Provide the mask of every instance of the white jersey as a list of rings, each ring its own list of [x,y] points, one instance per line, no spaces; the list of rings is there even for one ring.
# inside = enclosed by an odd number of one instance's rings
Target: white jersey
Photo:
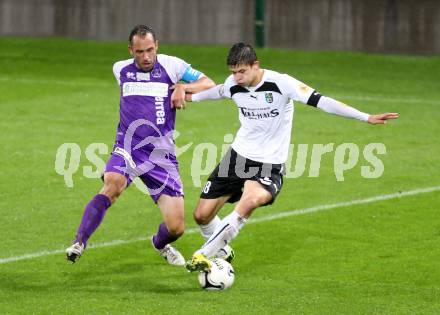
[[[256,87],[243,87],[237,84],[232,75],[227,78],[220,93],[223,97],[230,98],[236,103],[239,113],[239,118],[241,125],[231,146],[239,154],[249,159],[260,162],[275,164],[281,164],[287,162],[294,110],[294,106],[293,101],[299,101],[306,104],[313,92],[313,89],[292,77],[286,74],[281,74],[277,72],[264,69],[264,73],[261,81]]]

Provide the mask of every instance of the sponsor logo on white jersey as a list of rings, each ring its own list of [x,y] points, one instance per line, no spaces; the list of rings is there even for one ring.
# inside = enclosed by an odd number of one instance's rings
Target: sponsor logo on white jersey
[[[279,111],[278,109],[274,109],[270,110],[270,108],[266,108],[262,109],[258,108],[258,109],[243,107],[237,107],[240,109],[240,113],[245,117],[251,119],[259,119],[270,118],[275,117],[279,115]]]
[[[270,92],[266,92],[265,95],[265,99],[267,103],[272,103],[273,101],[273,94]]]
[[[137,81],[150,81],[150,73],[138,72],[136,74]]]
[[[130,96],[142,96],[163,97],[168,97],[168,84],[159,82],[125,82],[123,84],[122,93],[123,97]]]

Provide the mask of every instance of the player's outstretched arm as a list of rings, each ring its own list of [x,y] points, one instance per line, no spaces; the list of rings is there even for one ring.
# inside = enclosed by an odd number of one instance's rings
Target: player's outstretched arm
[[[317,104],[318,108],[328,113],[333,114],[344,117],[356,119],[367,122],[371,124],[386,124],[387,120],[391,119],[395,119],[399,117],[399,113],[386,113],[371,115],[360,111],[352,107],[347,105],[328,97],[321,96]]]
[[[187,94],[186,96],[186,100],[188,101],[197,102],[205,100],[216,100],[220,99],[224,97],[222,90],[223,90],[223,84],[219,85],[217,85],[207,90],[194,94]]]
[[[191,93],[195,93],[206,90],[210,88],[215,87],[215,83],[208,77],[204,76],[199,79],[193,82],[189,83],[178,83],[171,87],[174,89],[173,93],[171,97],[171,106],[178,109],[185,108],[186,95]]]
[[[208,77],[204,76],[202,77],[196,81],[189,83],[180,83],[175,85],[175,86],[179,85],[183,87],[186,93],[190,93],[192,94],[200,92],[206,90],[215,86],[216,85],[214,81]]]

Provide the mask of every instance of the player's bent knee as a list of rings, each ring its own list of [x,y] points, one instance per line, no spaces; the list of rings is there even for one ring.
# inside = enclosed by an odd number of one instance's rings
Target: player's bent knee
[[[184,223],[179,223],[181,224],[175,224],[168,226],[167,225],[168,232],[174,236],[179,237],[181,237],[184,233],[185,228]]]
[[[110,199],[113,204],[120,195],[122,193],[112,187],[106,186],[108,187],[104,187],[100,192],[100,193],[105,195]]]
[[[247,199],[243,200],[243,204],[244,204],[246,208],[250,209],[254,209],[260,206],[260,203],[259,203],[257,198],[256,198],[250,197],[252,198],[245,198]]]
[[[251,209],[255,209],[265,204],[270,201],[271,197],[272,196],[264,195],[256,195],[252,196],[248,196],[241,200],[241,202],[246,208]]]
[[[211,215],[205,211],[197,209],[196,210],[193,214],[194,220],[195,220],[197,224],[202,225],[208,224],[212,219],[212,215]]]
[[[113,196],[117,197],[123,192],[124,188],[123,186],[118,183],[110,182],[111,183],[107,183],[104,188],[107,192]]]
[[[104,186],[101,191],[100,193],[101,193],[109,197],[112,203],[117,199],[124,190],[126,186],[126,181],[125,177],[115,176],[105,176],[104,181]]]

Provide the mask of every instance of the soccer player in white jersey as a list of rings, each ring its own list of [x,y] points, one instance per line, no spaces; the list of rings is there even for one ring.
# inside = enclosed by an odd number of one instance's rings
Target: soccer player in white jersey
[[[232,73],[224,83],[202,92],[186,96],[188,101],[214,100],[224,98],[230,98],[235,102],[239,110],[240,127],[230,149],[208,179],[194,213],[194,218],[199,225],[206,242],[192,257],[186,264],[187,271],[205,270],[211,267],[210,259],[229,244],[237,235],[255,209],[261,206],[272,204],[282,188],[283,178],[283,164],[287,161],[294,110],[293,101],[297,101],[316,107],[325,112],[374,124],[385,124],[388,119],[398,118],[398,113],[387,113],[370,115],[320,94],[310,87],[288,75],[261,68],[253,47],[243,43],[237,43],[230,49],[227,59],[227,65]],[[237,203],[234,210],[222,220],[216,215],[226,202]]]
[[[77,261],[83,253],[91,236],[102,222],[107,210],[117,199],[136,177],[140,178],[147,187],[151,197],[162,213],[163,221],[151,241],[153,248],[172,265],[185,265],[185,260],[179,251],[169,244],[178,239],[184,232],[184,212],[183,187],[179,173],[173,136],[176,117],[176,108],[182,108],[185,103],[185,92],[198,92],[216,86],[214,82],[180,58],[156,53],[159,46],[154,32],[149,26],[138,25],[130,32],[128,49],[132,58],[116,62],[112,68],[120,91],[120,119],[117,128],[113,151],[107,163],[103,179],[104,183],[99,193],[94,196],[86,206],[73,243],[66,250],[67,259],[73,262]]]

